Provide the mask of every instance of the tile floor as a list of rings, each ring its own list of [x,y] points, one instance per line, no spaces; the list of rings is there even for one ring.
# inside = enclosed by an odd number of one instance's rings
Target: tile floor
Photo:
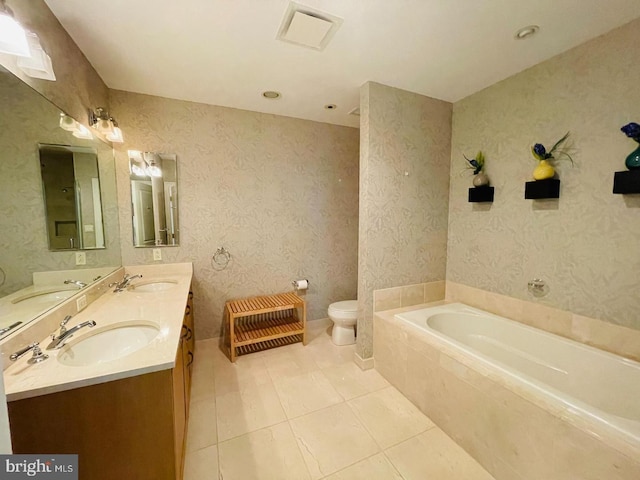
[[[493,480],[489,474],[374,370],[362,371],[352,362],[354,346],[338,347],[332,344],[325,323],[314,327],[312,322],[307,347],[298,344],[240,357],[233,365],[218,348],[216,340],[198,341],[194,367],[184,480],[319,480],[388,480]]]

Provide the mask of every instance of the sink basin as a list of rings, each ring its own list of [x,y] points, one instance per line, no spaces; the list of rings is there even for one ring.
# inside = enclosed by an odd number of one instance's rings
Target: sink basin
[[[101,364],[125,357],[143,348],[153,341],[160,332],[159,326],[151,322],[138,321],[134,322],[123,322],[99,329],[94,332],[88,332],[81,337],[62,348],[57,358],[60,363],[70,366],[85,366]]]
[[[14,304],[26,302],[34,304],[41,304],[60,301],[70,297],[79,291],[79,289],[51,289],[32,293],[14,299],[11,303]]]
[[[175,287],[178,282],[171,280],[160,280],[158,281],[151,281],[141,282],[131,286],[131,289],[140,292],[158,292],[168,290]]]

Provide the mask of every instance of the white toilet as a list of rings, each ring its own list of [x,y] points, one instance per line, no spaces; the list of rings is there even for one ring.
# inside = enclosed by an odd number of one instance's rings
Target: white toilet
[[[335,345],[349,345],[355,343],[355,327],[357,320],[357,300],[349,300],[330,304],[328,311],[328,315],[334,324],[332,331],[332,340]]]

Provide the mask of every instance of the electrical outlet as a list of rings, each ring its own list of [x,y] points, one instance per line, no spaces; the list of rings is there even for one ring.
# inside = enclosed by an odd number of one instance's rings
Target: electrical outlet
[[[162,254],[161,249],[153,249],[153,259],[154,261],[158,261],[162,260]]]
[[[86,253],[84,252],[76,252],[75,256],[76,264],[77,265],[86,265]]]
[[[79,312],[87,306],[87,300],[86,295],[83,295],[76,300],[77,310]]]

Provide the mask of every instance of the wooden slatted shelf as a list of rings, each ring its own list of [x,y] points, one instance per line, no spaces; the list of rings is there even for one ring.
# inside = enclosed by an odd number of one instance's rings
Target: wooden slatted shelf
[[[229,319],[229,332],[231,361],[235,362],[236,356],[298,342],[306,343],[305,327],[306,323],[306,306],[304,300],[294,293],[282,293],[278,294],[228,301],[225,309]]]

